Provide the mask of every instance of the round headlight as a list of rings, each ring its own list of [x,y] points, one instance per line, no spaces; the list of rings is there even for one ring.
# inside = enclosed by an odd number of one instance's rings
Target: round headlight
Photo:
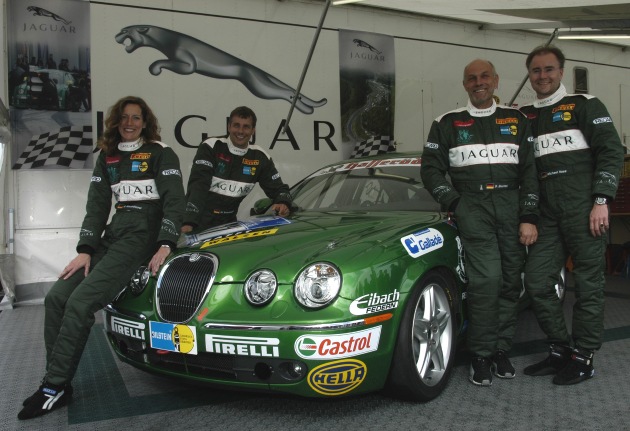
[[[249,303],[253,305],[263,305],[269,302],[274,296],[277,290],[277,280],[275,274],[269,270],[264,269],[254,272],[246,281],[244,287],[244,293]]]
[[[130,286],[131,292],[135,295],[139,295],[144,289],[148,283],[150,275],[150,270],[145,266],[140,266],[136,271],[132,277],[129,283],[129,288]]]
[[[326,306],[336,298],[341,288],[341,274],[335,267],[327,263],[316,263],[306,268],[298,277],[295,284],[295,295],[298,302],[304,306],[310,308],[320,308]]]

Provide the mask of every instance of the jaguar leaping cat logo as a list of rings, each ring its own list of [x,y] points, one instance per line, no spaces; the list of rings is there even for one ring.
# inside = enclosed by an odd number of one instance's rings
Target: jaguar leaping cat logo
[[[183,75],[195,73],[214,78],[239,80],[254,95],[263,99],[283,99],[291,103],[295,94],[295,90],[275,77],[257,67],[215,47],[187,35],[159,27],[148,25],[134,25],[123,28],[115,37],[116,42],[125,45],[126,52],[130,53],[141,47],[149,47],[154,48],[166,55],[167,59],[154,61],[149,67],[150,74],[159,75],[164,68]],[[299,110],[306,114],[312,113],[316,107],[320,107],[327,103],[326,98],[316,101],[300,94],[295,106]]]
[[[54,20],[59,21],[67,25],[71,23],[72,22],[65,19],[54,13],[42,8],[34,6],[28,6],[26,11],[33,12],[34,17],[35,16],[40,16],[53,18]]]
[[[378,50],[374,47],[368,43],[362,40],[358,39],[353,39],[353,42],[359,47],[367,48],[368,49],[373,52],[380,55],[382,52]]]

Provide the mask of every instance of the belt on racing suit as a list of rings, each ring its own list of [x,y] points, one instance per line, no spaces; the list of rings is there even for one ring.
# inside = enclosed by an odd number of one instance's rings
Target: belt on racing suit
[[[469,181],[467,182],[458,182],[453,184],[456,190],[460,192],[480,192],[489,191],[512,190],[519,190],[519,182],[517,181],[486,182],[476,181]]]

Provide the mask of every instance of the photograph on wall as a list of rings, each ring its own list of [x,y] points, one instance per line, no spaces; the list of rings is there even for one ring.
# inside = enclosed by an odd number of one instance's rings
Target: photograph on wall
[[[344,148],[352,147],[350,157],[359,157],[395,151],[394,136],[395,72],[394,39],[390,36],[378,34],[345,30],[339,30],[341,123]]]
[[[93,165],[93,145],[91,103],[90,58],[90,29],[89,2],[80,0],[8,0],[7,5],[8,76],[9,104],[13,142],[11,165],[13,169],[60,168],[91,169]]]

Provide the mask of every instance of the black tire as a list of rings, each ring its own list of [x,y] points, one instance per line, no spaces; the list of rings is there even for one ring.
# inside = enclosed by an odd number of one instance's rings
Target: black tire
[[[447,383],[453,367],[457,335],[453,301],[454,301],[455,284],[451,277],[439,271],[433,271],[428,273],[421,279],[408,301],[401,322],[386,388],[388,393],[396,397],[414,401],[428,401],[440,395]]]

